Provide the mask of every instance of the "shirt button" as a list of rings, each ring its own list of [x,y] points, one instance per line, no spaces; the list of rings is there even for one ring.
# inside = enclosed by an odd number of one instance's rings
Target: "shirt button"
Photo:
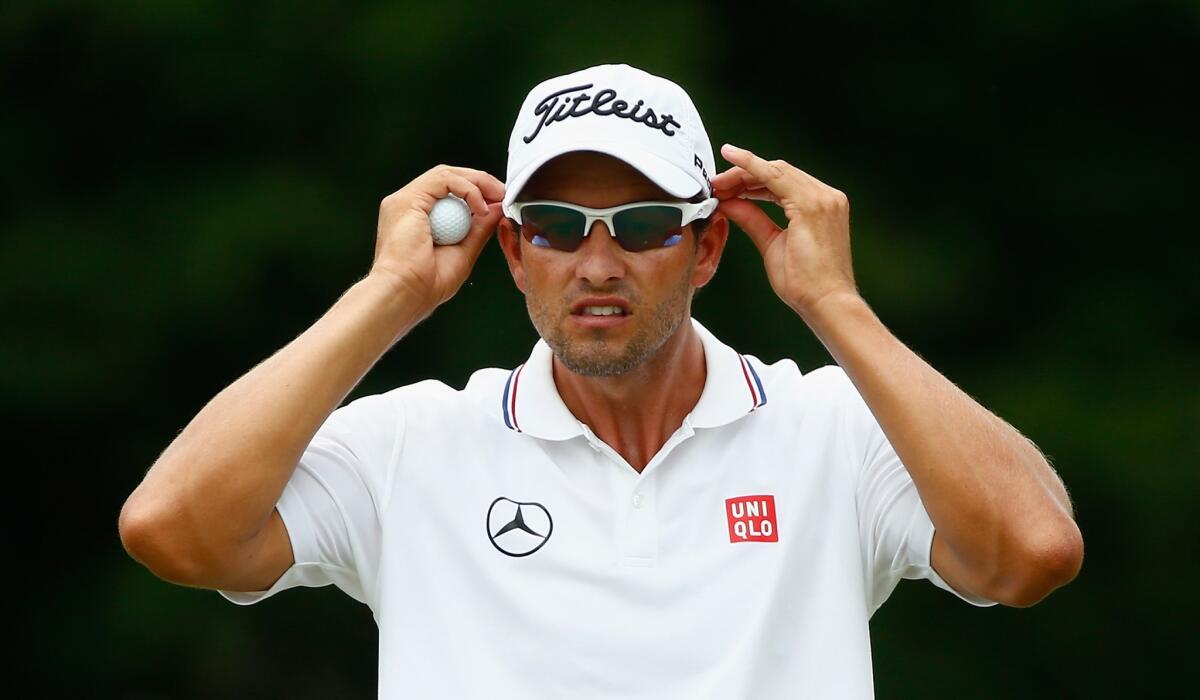
[[[638,493],[634,493],[632,499],[632,504],[634,508],[641,508],[643,503],[643,496],[640,492]]]

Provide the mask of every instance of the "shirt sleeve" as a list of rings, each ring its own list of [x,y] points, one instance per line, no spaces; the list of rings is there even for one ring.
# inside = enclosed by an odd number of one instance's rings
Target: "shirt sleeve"
[[[868,604],[872,614],[888,598],[900,579],[926,579],[970,604],[981,607],[994,606],[996,602],[954,589],[932,568],[931,551],[935,529],[909,473],[853,383],[841,371],[848,426],[856,459],[860,459],[861,469],[856,492],[860,534],[867,577]]]
[[[286,527],[295,563],[267,590],[251,592],[218,590],[224,598],[240,605],[251,605],[294,586],[318,587],[333,584],[352,597],[372,607],[381,545],[381,522],[391,484],[402,431],[402,408],[396,392],[360,398],[334,411],[306,447],[276,506]]]

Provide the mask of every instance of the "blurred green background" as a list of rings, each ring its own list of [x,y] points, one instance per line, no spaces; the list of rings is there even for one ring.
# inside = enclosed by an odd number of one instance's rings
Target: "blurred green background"
[[[381,3],[47,2],[6,5],[0,12],[0,144],[6,157],[0,225],[4,330],[0,399],[10,452],[10,499],[20,504],[10,529],[21,548],[12,573],[29,598],[17,612],[18,668],[43,695],[148,698],[375,696],[376,630],[369,611],[333,588],[291,590],[255,607],[237,607],[212,592],[163,583],[124,554],[115,525],[121,505],[161,450],[212,395],[304,330],[370,266],[379,199],[440,161],[485,169],[503,179],[508,133],[525,92],[545,77],[604,62],[626,62],[678,81],[693,95],[716,146],[727,140],[793,163],[850,194],[856,272],[865,297],[896,334],[951,379],[1037,442],[1057,466],[1073,496],[1088,552],[1080,578],[1033,609],[974,609],[925,582],[905,582],[871,622],[879,698],[1050,698],[1185,694],[1182,673],[1197,648],[1197,434],[1200,422],[1195,223],[1198,112],[1192,107],[1200,34],[1200,2],[1015,2],[810,2],[782,11],[739,4],[657,3],[586,8],[565,3]],[[383,358],[353,397],[434,376],[460,388],[475,367],[516,365],[537,338],[493,242],[462,292]],[[697,301],[695,315],[731,345],[769,361],[792,356],[805,371],[832,362],[823,347],[771,292],[752,244],[738,233],[714,282]]]

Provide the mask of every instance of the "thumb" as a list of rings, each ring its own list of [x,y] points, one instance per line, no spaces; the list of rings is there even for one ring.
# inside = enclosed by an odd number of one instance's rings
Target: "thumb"
[[[758,206],[749,200],[737,198],[720,201],[718,210],[722,212],[748,235],[758,249],[760,253],[764,255],[767,247],[772,239],[783,230]]]

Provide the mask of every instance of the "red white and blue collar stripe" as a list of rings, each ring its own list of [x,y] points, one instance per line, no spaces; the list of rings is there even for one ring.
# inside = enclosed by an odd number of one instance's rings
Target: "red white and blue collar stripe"
[[[516,414],[517,397],[521,372],[525,365],[524,363],[516,368],[510,373],[505,385],[502,398],[502,413],[505,424],[508,428],[517,432],[522,432],[517,421]]]
[[[582,425],[563,403],[554,384],[552,373],[552,350],[540,339],[526,362],[508,372],[499,391],[499,417],[509,430],[545,439],[561,440],[584,434]],[[761,373],[764,366],[754,357],[740,354],[714,336],[697,321],[691,320],[703,344],[708,371],[705,386],[700,399],[688,418],[693,427],[715,427],[729,423],[756,411],[767,403],[766,383]],[[489,403],[496,400],[497,394],[492,394]]]
[[[744,356],[739,353],[738,357],[742,370],[743,376],[746,382],[750,395],[750,407],[748,412],[753,411],[766,404],[767,400],[766,394],[761,379],[751,363]]]

